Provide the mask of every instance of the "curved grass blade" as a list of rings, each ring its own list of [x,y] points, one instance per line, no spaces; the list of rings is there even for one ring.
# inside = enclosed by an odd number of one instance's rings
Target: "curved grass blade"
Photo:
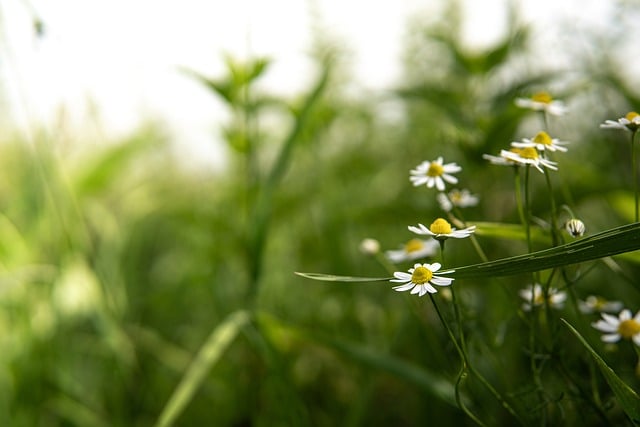
[[[532,272],[579,263],[635,251],[640,249],[640,223],[634,223],[615,228],[563,245],[531,253],[473,265],[454,268],[450,276],[457,279],[505,276]],[[364,282],[387,281],[393,277],[381,278],[372,278],[334,275],[317,273],[295,273],[300,276],[315,280],[347,282]]]
[[[579,340],[595,360],[598,366],[617,399],[621,407],[635,425],[640,425],[640,398],[633,389],[630,388],[606,363],[593,349],[575,328],[564,319],[560,319]]]
[[[179,416],[186,407],[210,370],[217,362],[245,324],[249,321],[249,315],[246,311],[242,310],[233,313],[214,329],[205,343],[198,353],[169,399],[156,423],[156,427],[167,427],[173,425]]]
[[[314,280],[325,281],[348,282],[364,282],[387,281],[393,278],[392,277],[378,278],[359,277],[349,276],[343,276],[327,274],[317,273],[311,273],[295,272],[296,275]]]
[[[452,276],[456,278],[473,278],[511,275],[539,271],[551,268],[583,262],[633,251],[640,249],[640,223],[634,223],[611,229],[564,245],[548,249],[495,261],[456,268]]]

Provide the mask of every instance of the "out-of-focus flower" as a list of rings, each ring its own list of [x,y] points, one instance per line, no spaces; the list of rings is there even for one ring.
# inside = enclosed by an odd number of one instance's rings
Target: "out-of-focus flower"
[[[463,208],[477,205],[479,200],[478,196],[472,194],[466,189],[460,190],[454,189],[446,193],[439,193],[437,196],[437,201],[439,202],[440,206],[445,212],[449,212],[455,207]]]
[[[422,264],[416,263],[414,267],[409,269],[408,273],[402,272],[394,272],[394,278],[389,281],[403,284],[393,287],[395,291],[406,291],[410,290],[412,294],[417,294],[421,297],[427,293],[437,293],[437,290],[431,285],[443,286],[447,286],[451,285],[454,279],[439,276],[452,273],[454,270],[443,271],[437,274],[434,274],[441,269],[441,264],[437,263],[429,264]]]
[[[543,288],[540,284],[536,283],[536,284],[527,286],[527,287],[519,291],[519,296],[525,300],[522,306],[523,310],[530,311],[534,307],[542,306],[545,302],[545,296]],[[557,309],[563,308],[565,301],[567,297],[566,293],[550,287],[547,293],[547,301],[550,307]]]
[[[445,191],[445,181],[451,184],[455,184],[459,181],[452,174],[459,172],[463,169],[455,163],[443,164],[443,157],[439,157],[434,161],[424,161],[414,169],[410,171],[410,180],[414,186],[418,186],[424,184],[429,188],[435,187],[440,191]]]
[[[359,248],[361,252],[367,255],[376,255],[380,250],[380,244],[377,239],[370,238],[366,238],[361,241]]]
[[[539,151],[560,151],[565,152],[569,149],[563,146],[569,143],[561,141],[555,138],[551,138],[549,134],[543,131],[542,131],[537,134],[531,139],[527,138],[523,138],[522,142],[513,142],[511,145],[518,148],[524,148],[531,147],[536,149]]]
[[[431,239],[427,240],[417,239],[412,239],[407,242],[402,249],[385,251],[386,257],[392,262],[396,263],[424,258],[432,256],[436,254],[439,248],[439,243]]]
[[[601,313],[602,319],[601,319],[591,325],[605,334],[601,338],[603,342],[612,343],[617,342],[622,338],[631,340],[638,346],[640,346],[640,311],[633,318],[629,309],[624,309],[619,313],[618,317],[605,313]]]
[[[605,123],[601,124],[599,128],[620,129],[628,131],[635,132],[640,128],[640,114],[633,111],[628,113],[623,117],[616,120],[618,121],[610,120],[606,120]]]
[[[578,302],[579,308],[582,313],[588,314],[598,312],[619,312],[623,307],[623,303],[619,301],[609,301],[602,297],[590,295],[584,301],[580,300]]]
[[[564,103],[558,100],[554,100],[550,94],[546,92],[539,92],[528,98],[517,98],[515,101],[516,105],[523,108],[527,108],[536,111],[543,111],[548,114],[557,116],[565,114],[568,110]]]
[[[502,150],[500,154],[503,157],[516,163],[533,166],[542,173],[544,173],[543,167],[555,170],[557,170],[556,163],[541,157],[536,149],[532,147],[528,147],[524,148],[519,148],[518,151],[509,150]]]
[[[408,229],[413,232],[420,235],[428,235],[438,240],[445,240],[449,238],[465,238],[470,236],[475,230],[476,226],[471,226],[461,230],[451,227],[451,224],[443,218],[438,218],[428,228],[422,224],[418,224],[418,226],[409,226]]]

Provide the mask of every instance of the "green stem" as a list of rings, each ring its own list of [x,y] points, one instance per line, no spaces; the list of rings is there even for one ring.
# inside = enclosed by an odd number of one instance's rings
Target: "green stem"
[[[630,140],[631,144],[631,155],[632,167],[633,183],[635,206],[634,204],[635,210],[635,222],[638,222],[639,218],[639,205],[638,182],[637,170],[636,157],[636,153],[634,141],[635,137],[636,131],[632,131]]]
[[[557,247],[558,243],[558,231],[559,231],[557,223],[557,211],[553,189],[551,179],[548,170],[545,170],[544,174],[549,193],[551,212],[551,229],[552,245]]]

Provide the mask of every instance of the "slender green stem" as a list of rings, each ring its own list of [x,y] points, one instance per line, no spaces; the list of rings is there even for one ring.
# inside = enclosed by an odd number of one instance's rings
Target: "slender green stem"
[[[549,194],[551,213],[551,232],[552,242],[553,246],[557,246],[559,241],[558,238],[558,231],[559,231],[557,223],[557,211],[551,178],[548,170],[545,170],[544,174]]]
[[[630,140],[631,146],[631,150],[632,172],[633,178],[634,200],[635,202],[634,207],[635,217],[635,222],[639,222],[639,201],[638,186],[638,182],[635,145],[634,142],[636,131],[632,131]]]

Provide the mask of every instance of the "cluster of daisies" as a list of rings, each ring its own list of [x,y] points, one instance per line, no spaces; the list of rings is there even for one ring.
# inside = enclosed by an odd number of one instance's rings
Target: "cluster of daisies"
[[[424,185],[428,188],[435,188],[438,192],[436,198],[442,210],[447,213],[453,210],[478,205],[479,198],[466,189],[451,188],[447,192],[447,185],[458,185],[456,174],[463,170],[457,163],[445,163],[441,156],[432,161],[424,161],[410,171],[410,180],[414,186]],[[399,249],[385,252],[387,259],[394,263],[419,260],[435,256],[448,238],[461,239],[469,237],[475,232],[475,225],[458,230],[443,218],[437,218],[428,227],[423,224],[408,227],[409,231],[417,235]],[[553,137],[545,131],[540,131],[531,138],[524,138],[520,141],[512,142],[510,148],[502,150],[497,157],[485,153],[484,158],[493,164],[516,166],[532,166],[542,173],[547,169],[558,170],[558,163],[549,159],[549,153],[568,151],[568,143]],[[640,347],[640,312],[633,318],[629,309],[624,309],[620,301],[610,301],[598,296],[591,295],[579,303],[579,309],[585,314],[600,313],[602,318],[591,325],[604,333],[602,339],[606,342],[616,342],[622,338],[630,339]],[[437,287],[450,286],[455,279],[447,276],[455,270],[443,270],[440,263],[418,263],[406,271],[395,272],[390,282],[399,283],[392,288],[397,291],[408,291],[419,296],[437,293]],[[522,309],[527,312],[543,306],[555,309],[562,309],[567,298],[567,293],[549,286],[546,290],[537,283],[520,290],[519,295],[524,301]],[[516,99],[516,105],[552,115],[566,114],[567,108],[561,101],[555,100],[545,91],[528,98]],[[602,124],[602,128],[623,129],[635,133],[640,127],[640,115],[632,112],[616,121],[608,120]],[[565,223],[565,230],[573,237],[581,237],[585,231],[585,225],[578,219],[572,218]],[[379,252],[379,242],[367,238],[362,245],[363,250],[370,253]],[[611,313],[619,312],[617,317]]]

